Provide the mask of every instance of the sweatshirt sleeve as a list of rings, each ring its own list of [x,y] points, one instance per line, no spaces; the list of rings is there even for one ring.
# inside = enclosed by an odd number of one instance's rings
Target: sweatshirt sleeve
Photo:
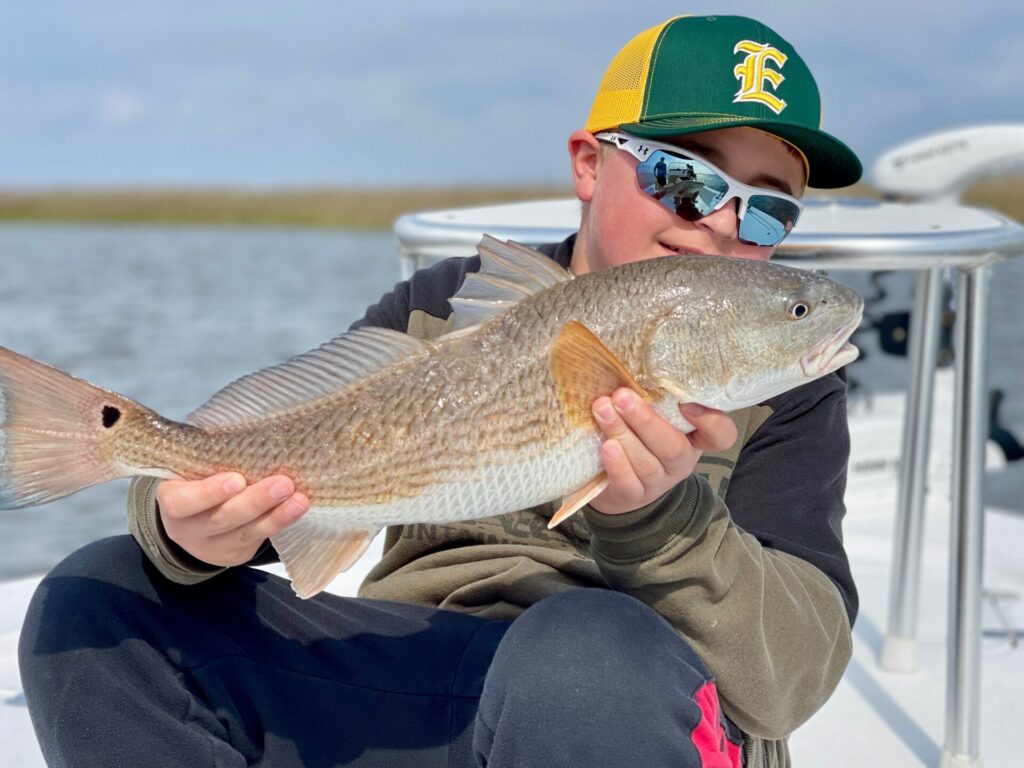
[[[222,572],[225,568],[204,563],[192,556],[171,540],[164,529],[159,513],[156,500],[156,490],[161,478],[149,477],[135,477],[130,485],[127,502],[128,528],[153,565],[169,580],[182,584],[196,584]]]
[[[799,394],[769,402],[776,408],[743,447],[725,497],[730,507],[696,474],[650,505],[625,515],[604,515],[588,507],[584,509],[592,534],[592,553],[609,586],[631,594],[656,609],[686,638],[713,674],[727,714],[748,734],[766,739],[785,738],[824,703],[837,685],[852,652],[850,609],[857,603],[839,533],[848,449],[843,382],[804,386]],[[814,463],[814,471],[802,473],[795,457],[807,455]],[[822,433],[823,424],[834,431]]]

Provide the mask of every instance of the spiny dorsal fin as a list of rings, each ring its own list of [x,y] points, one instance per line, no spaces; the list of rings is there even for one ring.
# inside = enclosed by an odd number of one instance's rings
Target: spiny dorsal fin
[[[209,401],[191,414],[187,420],[194,425],[206,428],[223,427],[275,416],[289,409],[333,393],[394,363],[428,353],[434,346],[406,334],[381,328],[364,328],[343,334],[313,350],[280,364],[242,377],[215,394]]]
[[[520,301],[558,283],[573,278],[572,274],[538,251],[514,242],[503,242],[485,234],[478,247],[481,260],[481,271],[468,274],[456,295],[450,299],[454,314],[453,329],[458,330],[477,325],[506,311]]]
[[[572,423],[581,426],[590,425],[593,420],[591,411],[592,404],[598,397],[608,395],[620,387],[629,387],[647,401],[652,397],[643,386],[639,384],[621,361],[584,325],[577,321],[569,321],[554,340],[551,356],[551,370],[560,404]]]

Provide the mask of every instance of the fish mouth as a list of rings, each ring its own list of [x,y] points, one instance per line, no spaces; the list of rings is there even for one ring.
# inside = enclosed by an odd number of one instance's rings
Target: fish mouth
[[[806,352],[800,359],[801,367],[805,375],[811,378],[816,378],[836,370],[856,360],[859,355],[859,349],[847,340],[860,324],[860,314],[835,332],[830,338]]]

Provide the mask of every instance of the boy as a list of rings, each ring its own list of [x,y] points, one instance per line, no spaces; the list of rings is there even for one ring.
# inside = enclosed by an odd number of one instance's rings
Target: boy
[[[265,541],[303,514],[309,504],[287,477],[270,477],[248,487],[230,473],[195,482],[139,481],[133,487],[129,522],[142,551],[127,537],[99,542],[71,556],[43,582],[26,622],[21,653],[27,697],[44,753],[53,765],[357,765],[361,766],[780,765],[788,762],[784,738],[826,701],[846,666],[857,599],[840,537],[848,442],[843,381],[834,374],[730,416],[693,406],[683,407],[696,432],[681,434],[625,389],[596,400],[592,414],[607,437],[600,451],[610,485],[570,522],[548,532],[551,505],[463,524],[390,528],[383,556],[354,600],[325,595],[300,603],[282,580],[235,566],[273,556]],[[743,17],[679,17],[639,34],[617,55],[606,73],[586,127],[568,138],[572,180],[584,209],[578,234],[541,250],[576,274],[672,253],[704,253],[766,260],[795,223],[804,186],[842,186],[858,179],[861,165],[849,149],[818,129],[820,106],[814,80],[793,48],[769,28]],[[447,330],[450,298],[479,260],[450,260],[399,285],[359,321],[433,338]],[[655,184],[660,162],[681,172],[678,195]]]

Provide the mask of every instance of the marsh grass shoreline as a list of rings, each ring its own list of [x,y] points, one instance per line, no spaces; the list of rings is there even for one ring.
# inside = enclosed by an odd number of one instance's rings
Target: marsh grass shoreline
[[[388,230],[396,218],[404,213],[526,200],[564,197],[572,193],[567,187],[537,185],[520,187],[384,188],[305,188],[283,189],[183,188],[139,188],[0,190],[0,221],[135,224],[323,227],[358,230]]]
[[[24,222],[255,226],[333,228],[355,230],[388,230],[400,215],[416,211],[435,210],[529,200],[571,197],[571,188],[553,185],[504,187],[461,187],[361,188],[319,187],[278,189],[122,187],[117,188],[0,190],[0,222]],[[994,209],[1018,222],[1024,222],[1024,175],[979,181],[964,196],[965,204]],[[839,197],[879,197],[878,192],[865,183],[831,193]]]

